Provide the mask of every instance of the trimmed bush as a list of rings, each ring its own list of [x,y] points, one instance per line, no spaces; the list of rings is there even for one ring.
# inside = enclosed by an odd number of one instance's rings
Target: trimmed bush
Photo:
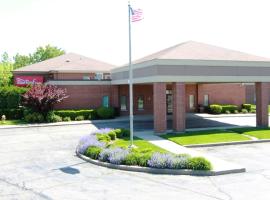
[[[188,169],[197,170],[211,170],[212,168],[212,166],[210,162],[209,161],[202,157],[192,157],[194,158],[190,158],[188,159],[188,163],[187,165]]]
[[[226,111],[230,111],[228,112],[232,113],[239,108],[235,105],[221,105],[222,109],[221,113],[222,111],[222,113],[226,113]]]
[[[123,162],[125,165],[139,165],[138,162],[140,155],[141,154],[137,153],[131,152],[133,153],[128,154],[125,158]]]
[[[249,112],[253,113],[256,113],[256,110],[253,109]]]
[[[111,141],[111,139],[109,135],[107,134],[96,134],[97,140],[99,141],[106,142],[107,143]]]
[[[45,121],[44,116],[42,114],[38,113],[30,113],[32,114],[27,114],[24,118],[26,122],[32,123],[36,122],[37,123],[41,123]]]
[[[232,113],[237,114],[240,112],[237,110],[236,110]]]
[[[8,118],[6,119],[22,119],[24,116],[23,111],[24,113],[24,109],[22,108],[15,108],[17,109],[13,108],[15,109],[0,109],[0,116],[4,115]]]
[[[71,120],[76,120],[74,119],[78,116],[83,116],[85,120],[86,119],[96,119],[96,111],[91,109],[89,110],[58,110],[54,111],[55,114],[62,117],[62,118],[69,117],[70,117]]]
[[[250,104],[242,104],[242,109],[246,109],[249,113],[251,111],[252,107],[252,105]]]
[[[66,122],[71,121],[71,118],[69,117],[64,117],[63,120],[64,121]]]
[[[222,111],[222,106],[221,105],[213,104],[212,105],[211,104],[209,108],[211,113],[214,114],[220,114]]]
[[[84,154],[89,157],[96,160],[98,159],[100,154],[102,150],[102,149],[101,147],[91,146],[89,147],[88,147]]]
[[[248,110],[247,109],[243,109],[240,111],[244,114],[248,113]]]
[[[84,116],[77,116],[75,119],[75,121],[80,121],[84,120]]]
[[[110,119],[114,117],[114,108],[110,107],[99,107],[97,110],[97,114],[99,118],[104,119]]]
[[[116,133],[113,131],[112,131],[108,133],[108,137],[109,136],[111,140],[115,140],[116,138]]]
[[[49,111],[46,117],[46,121],[49,122],[62,122],[62,117],[55,114],[54,111],[50,111],[50,113]]]
[[[230,114],[231,112],[228,110],[225,111],[226,114]]]
[[[120,129],[114,129],[114,131],[116,135],[117,138],[122,138],[123,136],[122,130]]]

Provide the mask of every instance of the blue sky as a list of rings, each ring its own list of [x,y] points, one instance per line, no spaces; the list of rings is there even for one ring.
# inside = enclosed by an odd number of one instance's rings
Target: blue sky
[[[73,52],[115,64],[122,64],[128,62],[128,47],[127,0],[0,0],[0,22],[1,26],[0,37],[0,53],[6,51],[13,56],[17,52],[24,54],[33,52],[37,46],[49,44],[58,46],[69,52]],[[197,0],[132,0],[133,7],[144,9],[144,20],[133,25],[133,58],[135,59],[175,44],[190,40],[212,44],[262,56],[270,57],[270,34],[269,23],[270,15],[269,8],[270,2],[265,0]]]

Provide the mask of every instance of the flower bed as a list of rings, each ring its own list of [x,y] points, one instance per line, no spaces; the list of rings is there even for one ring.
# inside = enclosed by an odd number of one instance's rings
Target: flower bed
[[[208,171],[212,169],[212,165],[209,161],[202,157],[192,157],[186,154],[174,154],[155,150],[149,144],[149,148],[142,148],[140,147],[131,149],[123,147],[119,147],[115,145],[117,140],[121,140],[122,137],[127,137],[129,132],[129,131],[122,129],[106,129],[100,129],[93,132],[92,133],[81,138],[77,147],[77,152],[80,154],[90,158],[97,161],[117,165],[136,166],[152,168],[159,169],[180,169],[199,170],[203,170]]]

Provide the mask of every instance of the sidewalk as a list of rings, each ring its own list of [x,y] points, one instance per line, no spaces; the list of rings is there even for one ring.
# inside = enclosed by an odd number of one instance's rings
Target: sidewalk
[[[192,156],[201,156],[207,159],[211,162],[213,166],[213,170],[212,171],[222,174],[235,173],[245,172],[246,170],[245,168],[236,164],[222,160],[218,158],[207,155],[195,150],[184,147],[168,140],[162,138],[158,136],[154,135],[154,133],[150,131],[146,131],[142,132],[135,132],[134,135],[148,141],[153,144],[169,151],[176,154],[188,154]]]

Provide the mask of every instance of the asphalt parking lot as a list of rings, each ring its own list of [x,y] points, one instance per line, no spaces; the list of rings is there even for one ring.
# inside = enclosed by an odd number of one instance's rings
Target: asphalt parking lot
[[[248,169],[246,173],[226,175],[213,177],[180,176],[162,175],[156,175],[141,173],[120,171],[96,166],[85,162],[76,157],[74,152],[78,139],[83,135],[89,132],[93,125],[66,126],[34,128],[0,129],[0,199],[66,199],[76,200],[85,199],[114,199],[118,200],[125,199],[189,199],[199,200],[210,199],[234,199],[238,200],[245,199],[268,200],[270,195],[270,143],[265,143],[235,146],[199,148],[199,150],[221,158],[230,161],[243,165]]]

